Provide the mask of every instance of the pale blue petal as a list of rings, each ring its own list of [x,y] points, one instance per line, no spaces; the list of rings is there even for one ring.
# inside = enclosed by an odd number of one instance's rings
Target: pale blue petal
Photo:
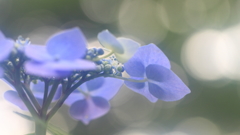
[[[117,53],[122,54],[124,51],[122,46],[119,41],[118,41],[114,35],[107,30],[105,30],[101,32],[98,35],[98,39],[102,46]]]
[[[14,46],[14,41],[11,39],[5,38],[5,37],[1,31],[0,32],[0,61],[2,61],[6,59],[8,57],[12,50]]]
[[[47,42],[47,51],[48,51],[50,55],[54,56],[55,58],[68,60],[72,60],[83,57],[84,56],[86,52],[86,48],[87,44],[86,40],[83,34],[79,28],[76,27],[74,28],[60,32],[52,36]]]
[[[105,80],[104,81],[102,85],[102,86],[97,89],[94,89],[96,90],[90,92],[91,97],[92,96],[96,96],[101,97],[107,100],[109,100],[113,98],[117,93],[120,89],[124,81],[119,79],[107,77],[108,78],[98,77]]]
[[[7,90],[4,94],[4,98],[11,103],[17,106],[21,109],[24,110],[28,110],[24,103],[21,99],[16,91],[10,90],[8,92]]]
[[[47,69],[61,71],[65,71],[82,70],[95,70],[96,68],[96,64],[94,62],[86,60],[77,59],[75,60],[68,60],[70,61],[65,60],[53,61],[49,62],[45,62],[41,65],[43,66]]]
[[[178,100],[182,98],[186,95],[190,93],[190,90],[182,81],[176,74],[169,69],[159,65],[149,65],[146,69],[146,74],[149,80],[149,90],[151,94],[157,98],[162,100],[165,101],[174,101]]]
[[[170,62],[166,56],[157,46],[153,44],[151,44],[144,46],[140,47],[136,53],[134,55],[129,61],[124,64],[126,65],[130,65],[134,66],[131,64],[135,61],[143,62],[141,63],[143,64],[145,68],[146,67],[151,64],[157,64],[165,67],[169,69],[170,69],[171,65],[170,67]],[[135,68],[137,68],[136,66]]]
[[[35,84],[31,82],[30,84],[30,88],[33,92],[35,96],[36,97],[42,99],[43,99],[43,97],[45,89],[45,83],[41,81],[40,82],[39,80],[37,84]],[[55,101],[59,99],[61,95],[62,91],[62,85],[59,85],[53,98],[53,101]],[[52,84],[51,86],[49,86],[48,94],[49,94],[52,88]]]
[[[104,78],[102,77],[97,77],[99,78],[95,78],[91,80],[86,82],[86,84],[88,91],[93,91],[98,89],[103,86],[103,85],[105,82]]]
[[[52,77],[61,78],[69,76],[71,73],[71,71],[58,71],[47,68],[44,64],[45,63],[38,63],[30,61],[26,62],[25,63],[24,68],[26,72],[27,73],[33,75],[49,78]]]
[[[81,100],[74,102],[70,108],[69,112],[71,116],[75,119],[80,120],[85,124],[88,125],[91,120],[96,119],[104,115],[108,112],[110,108],[110,103],[109,105],[108,101],[103,98],[99,97],[88,97],[87,99],[83,100]]]
[[[152,95],[149,91],[148,87],[148,83],[147,82],[145,83],[141,83],[133,82],[125,81],[125,85],[130,89],[137,93],[138,93],[146,97],[149,101],[153,102],[153,103],[157,101],[158,99]]]
[[[26,46],[25,50],[23,51],[25,51],[25,55],[31,59],[33,59],[35,61],[44,62],[48,61],[52,61],[54,58],[50,55],[48,53],[46,49],[46,46],[38,45],[28,45],[30,46]]]
[[[143,64],[140,60],[134,59],[130,59],[129,61],[124,64],[125,71],[132,77],[144,77],[145,73],[145,68]]]
[[[30,84],[30,89],[35,92],[39,92],[44,93],[44,89],[45,85],[44,87],[45,83],[42,81],[37,80],[39,81],[35,84],[32,82]]]
[[[123,54],[115,53],[115,55],[118,61],[122,63],[125,63],[126,62],[133,56],[140,46],[141,45],[137,42],[133,40],[125,38],[118,38],[117,40],[119,41],[122,46],[124,51]]]

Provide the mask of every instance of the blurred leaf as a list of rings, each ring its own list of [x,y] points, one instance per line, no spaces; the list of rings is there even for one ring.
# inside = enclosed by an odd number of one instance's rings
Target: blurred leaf
[[[52,124],[49,123],[47,127],[47,130],[54,135],[72,135],[60,129]],[[15,111],[13,112],[20,116],[28,120],[33,121],[34,121],[32,117],[18,112],[16,112]],[[35,135],[35,133],[28,133],[30,134],[25,134],[28,135]]]

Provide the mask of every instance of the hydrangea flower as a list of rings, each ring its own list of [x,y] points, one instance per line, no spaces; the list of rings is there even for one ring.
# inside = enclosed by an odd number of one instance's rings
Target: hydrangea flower
[[[135,82],[125,81],[126,86],[132,90],[144,96],[149,100],[152,102],[156,102],[159,99],[165,101],[174,101],[178,100],[182,98],[191,91],[189,89],[181,80],[170,68],[170,63],[168,59],[165,55],[157,46],[153,44],[151,44],[144,46],[140,47],[133,57],[127,62],[124,65],[126,71],[132,78],[139,79],[144,79],[147,81],[145,82]]]
[[[86,49],[87,43],[84,36],[79,28],[71,28],[73,29],[66,30],[56,34],[49,38],[49,39],[46,44],[46,46],[34,45],[30,45],[25,48],[25,54],[33,61],[29,61],[25,63],[25,69],[27,73],[43,77],[63,77],[67,76],[74,70],[93,70],[97,68],[93,62],[81,59],[82,58],[83,58],[86,52]]]
[[[80,120],[85,124],[88,125],[91,120],[96,119],[104,115],[109,111],[110,107],[110,105],[108,101],[114,96],[115,96],[118,91],[122,85],[124,81],[117,79],[113,78],[109,78],[99,77],[84,83],[77,89],[66,99],[65,104],[69,106],[70,106],[69,114],[75,119]]]
[[[7,58],[11,52],[14,46],[14,41],[12,39],[6,38],[2,32],[0,30],[0,51],[1,49],[0,58],[0,62],[1,62]],[[4,72],[3,73],[3,69],[1,67],[0,70],[0,77],[2,77]]]
[[[15,90],[9,90],[4,93],[4,98],[11,103],[17,106],[21,109],[26,111],[28,110],[26,106],[19,96],[17,91]],[[32,89],[33,94],[37,100],[40,105],[42,106],[43,102],[44,90],[44,82],[38,81],[38,83],[37,84],[31,83],[30,86],[31,91]],[[53,98],[53,101],[55,101],[59,99],[61,95],[62,88],[63,87],[59,86]],[[51,89],[52,86],[50,86],[48,91],[48,95],[50,93]],[[12,88],[14,89],[13,86]]]
[[[108,49],[113,53],[114,53],[116,57],[119,62],[124,63],[130,59],[140,46],[140,44],[135,41],[132,40],[127,38],[117,38],[107,30],[104,30],[98,34],[98,39],[102,46]]]

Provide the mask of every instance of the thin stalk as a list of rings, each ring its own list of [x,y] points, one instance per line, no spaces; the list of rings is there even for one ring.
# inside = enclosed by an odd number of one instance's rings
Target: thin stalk
[[[98,61],[102,59],[106,58],[110,56],[115,52],[111,51],[108,53],[108,54],[101,57],[96,58],[91,61]]]
[[[41,108],[40,104],[38,102],[32,92],[29,88],[29,87],[24,84],[21,83],[21,84],[25,91],[27,95],[30,99],[33,104],[36,108],[39,113],[41,109]]]
[[[139,82],[140,83],[145,82],[149,79],[146,78],[142,79],[143,80],[138,80],[130,78],[127,78],[119,76],[112,75],[108,75],[105,77],[110,77],[120,79],[127,81],[134,82]]]
[[[85,82],[98,77],[103,76],[105,75],[103,73],[96,76],[92,76],[85,78],[87,74],[87,71],[79,82],[78,82],[69,89],[65,91],[67,92],[65,94],[64,92],[58,101],[55,105],[50,111],[47,116],[47,119],[45,120],[49,121],[58,110],[63,104],[64,102],[70,94],[82,84]]]
[[[44,118],[45,118],[45,117],[47,113],[47,111],[49,107],[56,92],[59,84],[60,84],[60,80],[56,80],[53,85],[51,90],[49,94],[45,104],[43,105],[42,110],[42,114]]]

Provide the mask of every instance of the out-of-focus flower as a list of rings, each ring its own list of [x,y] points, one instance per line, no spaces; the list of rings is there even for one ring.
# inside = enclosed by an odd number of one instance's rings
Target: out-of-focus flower
[[[144,96],[149,100],[152,102],[156,102],[159,99],[165,101],[174,101],[178,100],[182,98],[191,91],[189,89],[182,81],[170,68],[170,63],[168,59],[165,55],[157,46],[153,44],[149,44],[138,49],[138,50],[132,58],[127,62],[124,65],[126,72],[133,78],[138,80],[139,79],[144,79],[147,81],[145,82],[135,82],[125,81],[126,86],[130,88],[132,90]]]
[[[108,49],[113,53],[114,53],[116,57],[119,62],[124,63],[128,61],[134,54],[140,46],[140,44],[135,41],[132,40],[127,38],[117,38],[107,30],[104,30],[98,34],[98,39],[102,46]]]
[[[25,64],[25,69],[27,73],[43,77],[65,77],[69,75],[73,70],[93,70],[97,68],[93,62],[81,59],[82,58],[83,58],[86,52],[86,47],[87,43],[84,36],[79,28],[71,28],[73,29],[66,30],[61,32],[54,35],[47,41],[46,46],[34,45],[30,45],[25,48],[25,54],[33,61],[27,61]]]
[[[24,110],[28,110],[26,106],[19,96],[17,91],[13,90],[9,90],[4,93],[4,98],[8,101],[17,106],[21,109]],[[44,92],[44,82],[39,81],[37,84],[31,83],[30,86],[31,91],[32,89],[33,94],[37,100],[40,105],[42,106],[43,102]],[[60,85],[57,89],[55,94],[53,98],[53,101],[55,101],[59,99],[61,95],[62,88]],[[50,86],[48,91],[48,95],[50,93],[52,86]]]
[[[84,83],[77,89],[66,99],[65,104],[66,104],[71,107],[70,108],[69,113],[74,119],[81,120],[84,124],[88,124],[91,120],[96,119],[104,115],[109,111],[110,107],[110,105],[108,101],[115,96],[118,91],[122,85],[124,81],[117,79],[113,78],[109,78],[99,77]]]
[[[1,62],[7,58],[11,52],[14,46],[14,41],[11,39],[5,37],[1,31],[0,32],[0,62]],[[3,69],[1,67],[0,70],[0,77],[2,77],[4,72],[3,73]]]

